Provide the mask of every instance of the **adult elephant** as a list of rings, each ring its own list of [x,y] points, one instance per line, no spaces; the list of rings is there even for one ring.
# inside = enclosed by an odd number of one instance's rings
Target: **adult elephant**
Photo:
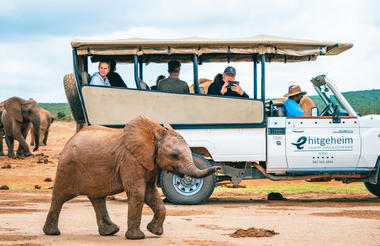
[[[50,112],[40,107],[39,111],[40,117],[40,145],[47,145],[47,141],[50,127],[52,123],[53,123],[55,118],[54,117]],[[34,145],[35,140],[34,137],[33,133],[34,131],[34,127],[32,123],[30,133],[31,131],[31,140],[30,145]]]
[[[4,156],[3,147],[3,143],[4,131],[2,121],[1,122],[2,113],[4,109],[4,102],[1,102],[0,105],[0,156]]]
[[[7,141],[8,149],[8,157],[14,157],[14,140],[17,140],[19,142],[19,146],[17,152],[18,157],[30,156],[31,154],[28,145],[25,140],[29,130],[30,123],[32,123],[34,127],[35,147],[32,151],[36,151],[39,147],[39,136],[40,122],[39,107],[36,101],[32,99],[27,100],[17,97],[12,97],[4,101],[4,109],[2,113],[1,120]],[[0,152],[3,150],[1,148]]]
[[[54,185],[51,206],[43,230],[48,235],[59,235],[58,220],[63,203],[79,195],[87,195],[95,210],[99,235],[112,235],[119,231],[119,227],[110,220],[106,207],[105,198],[106,196],[126,191],[128,196],[128,229],[124,236],[129,239],[141,239],[146,236],[140,229],[142,210],[144,202],[153,210],[154,214],[152,221],[147,225],[147,229],[154,234],[159,235],[163,234],[163,224],[165,217],[165,207],[156,188],[157,177],[160,169],[166,170],[182,177],[186,175],[196,178],[202,178],[210,175],[221,168],[214,166],[201,170],[196,167],[193,161],[191,150],[183,138],[168,125],[164,127],[145,117],[141,116],[126,124],[124,130],[117,130],[99,126],[93,126],[85,127],[75,134],[64,147],[59,161]]]

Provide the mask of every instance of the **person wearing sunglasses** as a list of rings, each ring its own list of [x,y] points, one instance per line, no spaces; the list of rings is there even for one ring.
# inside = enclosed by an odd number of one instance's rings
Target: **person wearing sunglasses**
[[[285,108],[285,113],[287,117],[305,116],[305,114],[299,104],[303,96],[307,94],[307,92],[301,90],[300,86],[296,85],[289,86],[288,93],[284,95],[284,97],[288,97],[287,102],[286,100],[284,104]]]

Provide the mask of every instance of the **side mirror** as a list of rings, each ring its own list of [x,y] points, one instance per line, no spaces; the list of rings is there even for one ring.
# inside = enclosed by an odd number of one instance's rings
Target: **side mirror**
[[[341,118],[339,118],[339,114],[338,105],[334,105],[333,108],[333,116],[332,114],[333,123],[341,123]]]
[[[311,116],[318,116],[319,114],[319,109],[317,107],[313,107],[311,110]]]

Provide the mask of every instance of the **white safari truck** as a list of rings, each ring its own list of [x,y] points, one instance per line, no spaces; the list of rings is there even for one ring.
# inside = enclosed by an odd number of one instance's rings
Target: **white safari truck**
[[[369,191],[375,195],[380,196],[379,170],[380,164],[380,119],[378,115],[359,116],[333,83],[323,75],[312,78],[311,82],[325,105],[321,111],[315,110],[311,117],[287,117],[277,112],[282,112],[282,105],[273,103],[265,98],[265,64],[269,62],[280,62],[285,63],[315,61],[319,56],[336,55],[352,47],[351,43],[322,42],[261,35],[247,38],[222,40],[216,39],[195,38],[172,40],[130,39],[106,41],[84,40],[72,40],[74,72],[64,77],[64,84],[67,97],[73,116],[78,125],[100,125],[117,128],[121,128],[130,120],[140,115],[145,115],[159,123],[168,123],[185,138],[192,151],[195,164],[200,168],[215,165],[223,166],[223,173],[200,179],[195,179],[188,177],[181,178],[167,172],[161,171],[158,182],[168,201],[179,204],[198,204],[207,200],[212,193],[216,184],[222,182],[231,182],[238,185],[243,179],[254,179],[267,178],[274,181],[291,180],[325,181],[338,180],[344,183],[357,182],[364,182]],[[252,64],[253,98],[240,98],[205,95],[198,82],[198,71],[204,63],[225,62],[219,65],[222,72],[228,62],[248,62]],[[144,67],[152,63],[166,63],[173,59],[193,64],[193,72],[194,94],[169,93],[141,88]],[[119,65],[128,64],[134,68],[135,88],[93,86],[89,85],[89,62],[95,63],[104,59],[115,59]],[[259,81],[257,77],[258,66],[261,74]]]

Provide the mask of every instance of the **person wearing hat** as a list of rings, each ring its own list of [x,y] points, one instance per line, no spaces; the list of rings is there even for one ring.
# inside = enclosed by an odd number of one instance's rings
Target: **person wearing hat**
[[[236,74],[236,70],[233,66],[229,66],[225,68],[225,69],[222,76],[222,79],[213,82],[208,89],[208,91],[207,95],[220,95],[229,96],[240,97],[244,97],[248,98],[249,97],[241,88],[238,83],[237,84],[235,80]]]
[[[189,93],[189,89],[188,84],[184,81],[179,79],[179,75],[181,66],[180,62],[176,60],[172,60],[168,62],[168,67],[169,77],[165,79],[163,79],[158,82],[157,89],[158,90],[177,93]]]
[[[299,104],[303,96],[307,94],[307,92],[301,90],[300,86],[296,85],[293,85],[289,87],[288,92],[288,93],[284,95],[284,97],[288,97],[287,102],[286,100],[284,104],[286,112],[286,116],[288,117],[305,116],[305,114]]]

